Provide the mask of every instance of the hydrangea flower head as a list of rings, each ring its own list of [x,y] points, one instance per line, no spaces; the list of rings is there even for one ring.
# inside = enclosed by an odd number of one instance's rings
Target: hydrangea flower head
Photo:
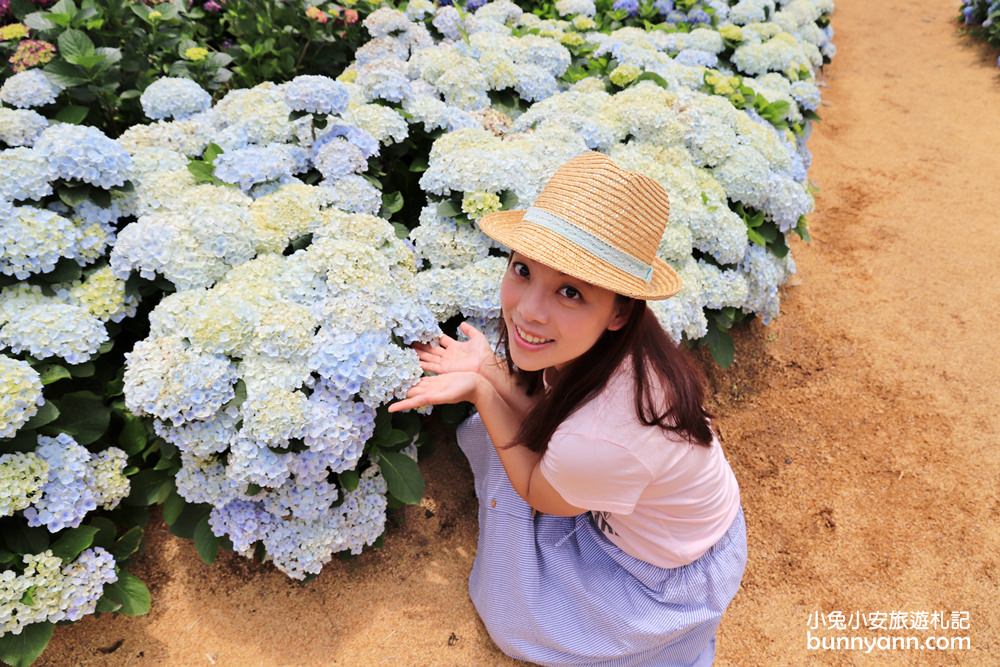
[[[59,124],[46,128],[35,143],[34,149],[49,162],[55,177],[70,180],[79,180],[105,189],[123,185],[128,180],[133,160],[123,147],[96,128],[69,124]]]
[[[35,69],[29,69],[15,74],[5,80],[0,88],[0,101],[11,106],[21,108],[28,108],[44,106],[53,103],[61,92],[61,87],[52,82],[42,71]]]
[[[140,97],[140,103],[146,116],[154,120],[159,120],[172,118],[181,119],[188,118],[211,107],[211,95],[195,82],[187,78],[163,77],[150,84],[142,93]]]

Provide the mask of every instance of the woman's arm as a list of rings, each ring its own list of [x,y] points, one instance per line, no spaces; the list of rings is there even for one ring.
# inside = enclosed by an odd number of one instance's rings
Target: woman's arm
[[[540,399],[540,395],[528,396],[524,388],[517,384],[514,376],[508,372],[505,361],[492,355],[480,366],[479,373],[490,383],[500,396],[522,419],[528,412]]]
[[[557,516],[576,516],[587,511],[568,502],[555,490],[538,470],[542,455],[522,445],[508,446],[515,436],[522,420],[513,408],[505,402],[490,382],[480,377],[473,392],[472,400],[480,414],[483,423],[509,478],[511,485],[527,504],[537,511]]]

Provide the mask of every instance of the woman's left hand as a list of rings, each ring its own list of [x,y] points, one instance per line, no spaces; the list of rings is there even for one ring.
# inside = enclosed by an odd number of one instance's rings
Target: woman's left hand
[[[479,384],[482,380],[481,376],[474,372],[450,372],[439,375],[425,376],[407,392],[406,398],[390,405],[387,411],[394,412],[413,409],[429,405],[475,402]]]

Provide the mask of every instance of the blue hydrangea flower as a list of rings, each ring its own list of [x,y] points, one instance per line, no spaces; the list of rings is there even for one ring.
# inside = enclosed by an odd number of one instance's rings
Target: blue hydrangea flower
[[[26,109],[16,109],[0,108],[0,142],[12,146],[31,146],[37,138],[48,125],[48,119],[34,111]]]
[[[711,24],[711,17],[703,10],[699,8],[692,8],[687,15],[687,22],[691,24],[707,23]]]
[[[324,144],[317,152],[315,159],[315,166],[326,179],[335,180],[342,178],[348,175],[362,172],[367,169],[367,161],[362,151],[357,146],[342,138],[336,138]]]
[[[218,537],[228,536],[233,545],[234,550],[239,553],[247,552],[255,542],[262,540],[264,536],[273,526],[278,519],[262,508],[261,502],[255,502],[243,500],[234,500],[222,507],[214,507],[211,511],[209,517],[209,524],[213,533]]]
[[[486,4],[488,0],[468,0],[466,7],[468,11],[475,11]]]
[[[638,14],[639,6],[638,0],[615,0],[613,6],[613,10],[625,10],[629,16],[635,16]]]
[[[312,146],[314,160],[316,160],[320,151],[325,144],[337,138],[342,137],[359,149],[366,160],[371,157],[379,154],[379,141],[367,131],[352,125],[342,124],[334,124],[327,127],[324,131],[315,141]]]
[[[245,191],[249,190],[254,184],[291,178],[295,165],[283,144],[272,144],[267,146],[251,146],[223,153],[216,158],[214,164],[216,177],[226,182],[236,184]]]
[[[338,114],[346,109],[349,101],[349,94],[347,88],[341,83],[325,76],[315,75],[299,75],[286,84],[284,88],[284,96],[286,104],[294,111],[314,113]]]
[[[674,4],[673,0],[657,0],[654,4],[654,8],[663,16],[665,16],[674,10]]]
[[[140,103],[146,116],[151,119],[158,120],[171,118],[184,119],[210,108],[212,103],[211,95],[194,81],[186,78],[164,77],[150,84],[143,92],[140,97]]]
[[[462,37],[459,29],[463,22],[461,17],[457,10],[448,2],[447,4],[439,3],[439,7],[435,14],[432,24],[438,31],[442,35],[447,39],[454,40],[458,40]]]
[[[125,148],[94,127],[65,124],[57,124],[44,129],[33,148],[49,162],[55,178],[80,180],[105,189],[122,185],[128,180],[132,166],[132,160]]]
[[[29,69],[13,75],[0,86],[0,101],[13,107],[24,108],[38,107],[53,103],[63,89],[54,83],[40,69]]]
[[[716,54],[696,49],[682,49],[675,57],[675,62],[690,66],[716,67],[718,63],[718,58]]]
[[[10,201],[27,200],[39,200],[52,193],[50,165],[40,154],[29,148],[20,147],[0,152],[0,172],[3,176],[0,180],[0,198]]]

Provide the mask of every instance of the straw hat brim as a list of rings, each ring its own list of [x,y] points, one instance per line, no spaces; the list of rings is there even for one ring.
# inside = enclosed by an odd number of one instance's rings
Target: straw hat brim
[[[647,282],[620,269],[587,251],[556,233],[523,219],[526,210],[510,210],[490,213],[482,217],[477,223],[481,231],[505,246],[531,259],[584,281],[624,295],[643,300],[660,300],[669,298],[679,292],[683,284],[682,279],[669,264],[655,256],[652,263],[653,272],[651,280]]]

